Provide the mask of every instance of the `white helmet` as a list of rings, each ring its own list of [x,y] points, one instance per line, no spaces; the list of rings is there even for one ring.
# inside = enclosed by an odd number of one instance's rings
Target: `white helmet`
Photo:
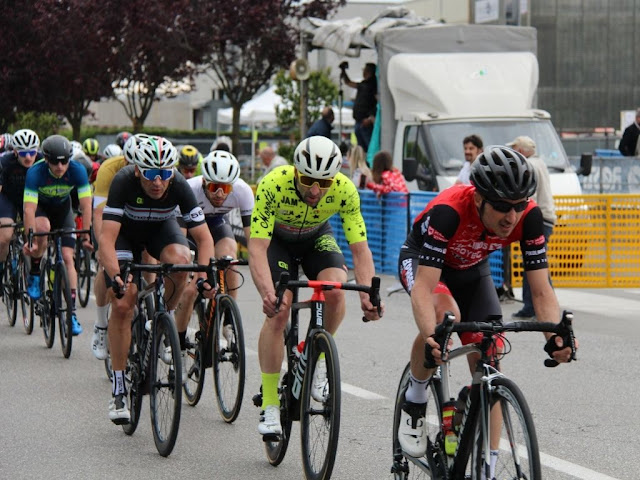
[[[238,179],[240,172],[240,168],[239,163],[234,155],[225,151],[217,150],[210,153],[204,158],[202,166],[203,176],[207,182],[212,182],[230,184],[234,183]]]
[[[212,152],[219,149],[219,147],[222,143],[228,147],[228,151],[231,152],[232,146],[232,140],[230,137],[226,136],[220,136],[215,139],[211,145],[210,150],[210,152]]]
[[[18,151],[23,150],[31,150],[39,148],[40,144],[40,140],[37,134],[33,130],[29,129],[22,129],[15,132],[13,137],[13,141],[12,143],[14,150]]]
[[[301,173],[310,177],[318,179],[325,179],[334,177],[340,171],[342,160],[342,156],[339,147],[331,140],[323,136],[312,136],[301,141],[295,150],[293,159],[296,169]]]
[[[138,143],[134,157],[134,164],[143,169],[155,169],[153,168],[165,169],[172,168],[178,161],[178,155],[176,150],[170,141],[163,137],[157,136],[149,136],[147,137],[137,136]]]
[[[84,155],[84,153],[83,148],[81,143],[75,140],[73,140],[69,143],[71,143],[72,154],[72,158],[79,157],[81,153],[82,154]]]
[[[113,157],[120,156],[123,154],[121,148],[116,144],[109,144],[104,148],[103,153],[104,157],[108,159],[109,158]]]
[[[128,163],[134,164],[134,161],[138,144],[142,141],[150,138],[150,136],[146,134],[141,133],[134,135],[130,135],[125,142],[122,150],[122,154],[124,156]]]

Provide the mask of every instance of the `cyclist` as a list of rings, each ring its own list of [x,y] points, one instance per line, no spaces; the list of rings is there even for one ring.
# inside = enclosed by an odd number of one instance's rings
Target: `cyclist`
[[[254,205],[254,197],[250,186],[240,178],[240,167],[236,157],[225,151],[214,151],[205,157],[202,165],[203,175],[189,179],[188,183],[204,213],[206,222],[214,240],[215,250],[218,257],[227,256],[236,257],[237,251],[237,245],[233,231],[227,217],[228,213],[235,209],[239,209],[246,238],[249,238],[250,231],[251,215]],[[178,331],[186,331],[192,312],[194,302],[198,292],[195,286],[195,282],[191,282],[184,291],[176,316]],[[239,282],[237,274],[230,268],[226,276],[229,294],[236,299]]]
[[[355,186],[348,177],[340,172],[342,156],[338,147],[327,137],[313,136],[301,141],[294,153],[294,164],[276,168],[265,177],[258,187],[254,212],[252,218],[249,248],[250,268],[254,282],[263,301],[263,311],[266,315],[259,337],[258,355],[262,376],[263,403],[258,431],[263,435],[277,435],[282,433],[277,389],[283,357],[283,333],[288,320],[291,303],[291,291],[285,294],[280,310],[276,311],[275,285],[282,271],[290,270],[295,259],[301,257],[301,265],[308,279],[342,282],[347,281],[347,270],[344,257],[336,242],[328,219],[335,213],[340,213],[344,231],[352,253],[357,283],[370,283],[375,271],[372,255],[366,240],[366,228],[360,209],[359,195]],[[335,333],[345,314],[344,291],[337,289],[325,292],[326,302],[326,327],[329,332]],[[314,374],[313,398],[323,400],[323,390],[326,384],[326,363],[320,360]],[[377,309],[370,302],[367,294],[360,293],[361,309],[369,320],[378,319]]]
[[[97,139],[93,138],[87,138],[82,142],[83,152],[92,160],[101,163],[103,159],[99,152],[99,143]]]
[[[115,140],[115,144],[121,148],[122,149],[123,149],[126,142],[132,135],[132,134],[126,131],[123,131],[118,133]]]
[[[69,141],[61,135],[51,135],[42,142],[42,151],[45,162],[39,162],[29,169],[26,178],[24,193],[23,221],[25,232],[47,232],[53,229],[65,228],[74,229],[75,225],[72,211],[71,190],[77,189],[83,224],[88,230],[91,225],[91,190],[85,168],[77,162],[71,160],[71,146]],[[62,237],[62,255],[67,269],[72,297],[72,335],[79,335],[83,330],[76,316],[75,305],[77,286],[77,275],[74,262],[75,239],[70,235]],[[30,249],[28,242],[24,247],[24,253],[31,257],[31,270],[28,280],[28,295],[35,300],[41,297],[39,264],[47,246],[46,237],[36,237]],[[86,248],[93,249],[88,234],[81,234],[81,238]]]
[[[105,160],[114,157],[122,156],[122,149],[119,145],[115,144],[108,144],[103,150],[103,156]]]
[[[537,317],[540,321],[560,321],[560,306],[548,280],[549,275],[543,230],[543,218],[539,207],[529,198],[537,189],[534,170],[521,154],[505,146],[488,146],[472,164],[470,177],[472,185],[457,185],[445,190],[432,200],[416,218],[399,256],[399,276],[406,291],[410,294],[415,320],[419,330],[411,351],[411,374],[397,436],[404,451],[415,457],[422,457],[426,451],[425,416],[428,382],[433,370],[424,367],[426,342],[432,347],[434,357],[439,364],[442,353],[432,336],[437,324],[448,310],[463,321],[485,321],[488,315],[501,315],[500,303],[492,280],[488,259],[489,253],[519,240],[522,249],[525,270],[531,285]],[[552,357],[560,363],[570,360],[571,348],[562,348],[562,340],[545,333],[548,342],[557,348]],[[493,451],[491,457],[492,479],[497,455],[500,429],[492,429],[499,437],[490,439]],[[461,335],[462,344],[472,343],[474,338]],[[470,359],[469,364],[472,369],[476,359]]]
[[[3,152],[11,151],[13,148],[12,143],[12,139],[13,137],[11,133],[3,133],[0,137],[0,153],[5,153]]]
[[[185,179],[180,175],[175,174],[174,166],[178,160],[176,150],[169,141],[161,137],[149,137],[138,144],[133,157],[134,165],[123,168],[113,179],[103,214],[100,241],[100,258],[103,266],[111,303],[111,315],[108,328],[109,344],[113,373],[112,397],[109,406],[109,418],[116,424],[127,423],[131,417],[127,403],[124,376],[130,341],[131,321],[137,300],[135,283],[130,284],[121,299],[115,296],[132,278],[121,278],[119,260],[140,260],[143,248],[147,249],[150,255],[164,263],[184,264],[192,262],[187,240],[181,232],[175,217],[175,208],[179,206],[190,234],[198,245],[198,263],[207,264],[214,253],[212,239],[204,220],[204,215]],[[165,296],[168,310],[172,315],[186,284],[187,273],[175,273],[169,276],[165,288]],[[181,346],[185,347],[186,331],[180,335]],[[183,375],[186,380],[185,363],[183,361]],[[181,351],[184,358],[186,349]]]
[[[186,179],[190,179],[196,176],[202,175],[202,166],[203,158],[199,151],[193,145],[185,145],[180,150],[178,170]]]
[[[38,151],[40,144],[39,136],[32,130],[26,128],[16,131],[11,143],[15,145],[14,150],[9,150],[0,156],[0,225],[15,223],[18,212],[22,213],[25,182],[28,169],[38,160],[42,159],[42,153]],[[4,267],[14,229],[7,227],[0,229],[0,283],[2,280]]]

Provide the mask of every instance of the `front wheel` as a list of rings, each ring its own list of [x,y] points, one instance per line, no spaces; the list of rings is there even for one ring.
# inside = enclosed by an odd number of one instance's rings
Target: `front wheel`
[[[216,314],[211,347],[214,379],[216,396],[219,410],[225,422],[232,423],[239,415],[244,391],[245,375],[245,352],[243,328],[239,310],[233,298],[227,295],[222,295],[217,298]]]
[[[152,350],[150,377],[151,382],[150,397],[151,420],[154,439],[158,452],[163,456],[168,456],[174,448],[177,437],[180,419],[182,396],[182,368],[180,344],[175,324],[170,316],[164,312],[155,316],[153,324],[154,334]],[[170,353],[169,358],[166,353]]]
[[[492,415],[502,415],[500,442],[498,449],[490,448],[497,454],[494,478],[525,478],[529,480],[538,480],[542,479],[538,444],[533,419],[523,394],[514,382],[507,378],[502,377],[492,380],[492,390],[489,395],[492,408]],[[483,448],[481,425],[483,419],[479,418],[476,428],[476,442],[471,454],[471,480],[478,480],[486,478],[487,474],[483,474],[489,467],[489,460],[485,461],[487,449]]]
[[[325,331],[318,331],[313,335],[311,344],[308,349],[309,355],[307,369],[305,373],[300,401],[301,440],[303,468],[307,479],[318,480],[330,479],[337,451],[340,424],[341,388],[339,364],[337,348],[331,334]],[[316,379],[315,370],[318,364],[324,362],[326,365],[326,383],[320,391],[315,384]]]
[[[61,344],[62,351],[65,358],[69,358],[72,347],[72,324],[73,306],[70,287],[66,267],[62,264],[55,266],[56,276],[54,286],[54,310],[58,320]]]
[[[196,300],[187,328],[186,337],[186,349],[187,353],[185,360],[187,364],[185,370],[187,373],[187,378],[184,382],[183,387],[187,403],[191,406],[196,406],[200,399],[203,389],[206,371],[205,350],[206,350],[204,338],[207,333],[200,327],[206,325],[204,314],[204,302],[200,298]]]
[[[145,378],[142,366],[144,351],[146,345],[143,330],[146,317],[139,317],[132,322],[131,339],[125,374],[125,381],[130,411],[130,423],[121,425],[126,435],[133,435],[138,426],[143,398],[144,386],[147,379]],[[110,366],[110,357],[108,357],[109,361]],[[111,373],[110,367],[109,372]]]
[[[2,272],[2,297],[6,308],[9,325],[13,327],[15,325],[17,316],[17,303],[18,299],[17,284],[17,275],[14,274],[14,267],[12,265],[14,252],[10,252],[5,262]]]
[[[42,262],[43,267],[41,271],[40,279],[41,295],[40,299],[36,301],[32,300],[36,305],[37,312],[40,316],[42,326],[45,339],[45,344],[48,348],[52,348],[55,338],[55,322],[53,290],[53,275],[50,276],[51,267],[48,260]]]

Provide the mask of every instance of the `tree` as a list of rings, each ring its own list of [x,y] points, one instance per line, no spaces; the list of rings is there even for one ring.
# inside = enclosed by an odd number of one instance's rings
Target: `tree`
[[[274,82],[276,89],[276,93],[282,97],[282,105],[277,107],[277,116],[279,126],[284,129],[297,129],[299,125],[300,101],[299,82],[292,80],[287,71],[281,70],[276,76]],[[322,109],[328,105],[332,105],[337,99],[339,91],[338,87],[334,84],[330,78],[330,68],[323,70],[311,72],[308,82],[308,108],[310,124],[320,118]]]
[[[233,109],[232,134],[234,152],[238,152],[238,137],[240,122],[240,110],[243,104],[252,98],[262,86],[266,84],[277,71],[288,66],[295,56],[295,49],[299,42],[299,33],[296,26],[300,18],[310,15],[323,18],[340,5],[344,4],[344,0],[315,0],[308,2],[300,2],[296,0],[236,0],[232,2],[220,2],[213,0],[193,2],[190,12],[191,23],[181,23],[181,28],[185,33],[187,26],[205,29],[209,34],[209,44],[204,66],[214,72]]]

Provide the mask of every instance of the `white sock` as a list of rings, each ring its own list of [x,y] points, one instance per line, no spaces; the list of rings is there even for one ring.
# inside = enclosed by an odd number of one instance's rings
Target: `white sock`
[[[120,394],[126,394],[126,389],[124,377],[124,371],[120,370],[116,371],[112,371],[112,391],[114,396]]]
[[[428,387],[429,379],[423,380],[417,380],[410,372],[408,388],[405,393],[405,400],[414,403],[422,404],[427,402],[428,396]]]
[[[106,329],[108,326],[108,318],[109,304],[103,306],[97,306],[97,319],[94,325],[99,328]]]
[[[494,478],[495,474],[495,469],[498,457],[499,450],[491,450],[490,453],[490,472],[491,478]]]

